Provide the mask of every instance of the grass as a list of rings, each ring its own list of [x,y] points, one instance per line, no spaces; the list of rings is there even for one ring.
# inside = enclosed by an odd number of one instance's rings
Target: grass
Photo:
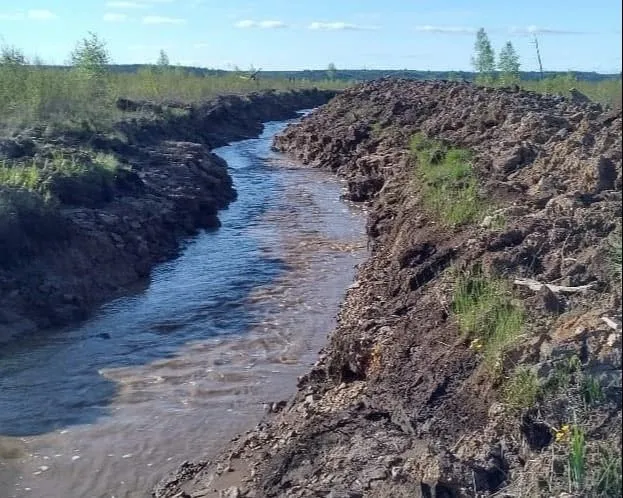
[[[621,225],[619,224],[608,238],[609,256],[612,273],[613,278],[619,282],[622,280],[623,273],[623,269],[622,265],[623,257],[622,238]]]
[[[503,398],[505,403],[513,409],[524,409],[534,406],[538,399],[540,394],[540,388],[539,381],[536,374],[531,369],[520,367],[514,371],[512,375],[507,381],[504,388]]]
[[[553,94],[569,96],[569,91],[572,87],[578,90],[594,101],[600,103],[619,109],[621,108],[621,101],[622,83],[621,79],[611,80],[605,80],[597,82],[585,81],[578,80],[572,73],[564,75],[559,75],[541,80],[527,81],[522,81],[520,85],[522,88],[544,94]]]
[[[554,394],[567,391],[572,383],[581,372],[581,364],[579,358],[575,355],[570,358],[555,365],[554,370],[545,383],[543,387],[544,392],[550,394]]]
[[[485,275],[479,267],[460,275],[454,291],[452,310],[457,320],[460,331],[466,337],[472,339],[472,348],[483,352],[486,365],[491,368],[495,368],[505,352],[520,336],[524,323],[524,311],[514,303],[510,287],[506,281],[502,279]]]
[[[472,164],[472,156],[469,151],[453,147],[449,147],[438,141],[429,139],[421,134],[416,134],[412,139],[410,145],[411,154],[417,161],[417,167],[416,172],[422,186],[423,205],[444,224],[450,226],[458,226],[474,222],[482,218],[489,208],[488,204],[480,197],[478,182]]]
[[[192,73],[181,68],[169,68],[165,70],[147,67],[134,73],[118,73],[106,72],[96,79],[85,78],[81,71],[32,65],[14,65],[0,64],[0,108],[4,110],[0,118],[0,130],[13,131],[39,123],[52,123],[61,128],[85,128],[100,131],[109,129],[122,114],[114,105],[117,99],[146,100],[160,103],[169,101],[186,102],[195,102],[226,94],[244,94],[261,90],[271,90],[282,91],[315,87],[320,88],[339,89],[346,86],[348,82],[275,79],[261,79],[253,81],[232,72],[221,75],[201,75]]]
[[[69,156],[57,151],[41,162],[33,160],[26,164],[4,162],[0,164],[0,184],[8,188],[31,191],[39,194],[45,199],[54,198],[63,203],[74,204],[77,199],[91,197],[94,202],[106,200],[113,185],[114,179],[120,168],[118,161],[112,155],[100,153],[95,154],[87,151],[83,152],[80,157],[73,155]]]
[[[574,423],[571,429],[569,441],[568,471],[570,487],[570,491],[577,490],[581,490],[584,486],[586,471],[586,440],[584,430]]]
[[[599,457],[596,468],[594,490],[597,497],[611,498],[622,496],[622,488],[623,484],[622,473],[622,461],[620,449],[618,451],[608,448],[603,447],[599,449]]]
[[[605,400],[605,394],[599,381],[599,380],[593,377],[583,375],[580,384],[580,388],[584,402],[588,406],[593,406],[597,405]]]

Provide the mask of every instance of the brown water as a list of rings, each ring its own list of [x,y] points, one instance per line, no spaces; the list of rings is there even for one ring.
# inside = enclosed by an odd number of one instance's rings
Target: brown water
[[[284,399],[294,392],[297,376],[309,370],[333,325],[342,295],[353,278],[356,265],[365,257],[364,212],[338,199],[343,185],[329,174],[301,168],[268,149],[273,134],[283,128],[284,123],[269,123],[262,138],[238,143],[216,151],[228,161],[240,198],[220,216],[224,225],[217,231],[203,233],[189,241],[180,257],[155,269],[147,290],[107,305],[96,317],[81,326],[10,344],[0,353],[0,497],[74,498],[90,497],[147,498],[154,483],[185,460],[214,455],[236,434],[252,427],[263,416],[265,403]]]

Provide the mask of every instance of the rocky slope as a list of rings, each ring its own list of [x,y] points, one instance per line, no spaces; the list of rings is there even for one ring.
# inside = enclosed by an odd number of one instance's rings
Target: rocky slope
[[[621,199],[621,113],[521,91],[483,89],[460,83],[381,80],[349,89],[276,139],[275,146],[310,166],[329,169],[348,179],[348,197],[370,203],[369,236],[373,253],[348,292],[338,318],[340,322],[314,368],[299,381],[298,391],[291,400],[273,404],[263,423],[234,441],[218,461],[187,462],[153,491],[156,497],[243,496],[412,497],[495,496],[621,496],[621,334],[620,247]],[[472,151],[479,198],[490,206],[489,213],[469,223],[448,225],[426,203],[426,185],[418,174],[419,160],[408,148],[415,133]],[[480,338],[461,332],[457,289],[475,268],[503,283],[499,298],[522,317],[520,334],[505,342],[495,363],[489,364]],[[618,239],[618,262],[611,256]]]
[[[37,209],[36,198],[28,199],[22,194],[20,202],[32,202],[28,217],[20,216],[18,222],[4,226],[0,216],[0,342],[17,335],[85,318],[93,307],[128,289],[146,277],[155,264],[174,255],[182,237],[195,233],[197,229],[218,227],[217,211],[227,206],[236,196],[225,162],[209,151],[234,140],[255,137],[261,133],[264,121],[288,119],[295,116],[297,110],[314,107],[327,101],[335,93],[308,90],[285,93],[268,92],[244,96],[223,96],[209,102],[185,106],[172,103],[164,106],[120,100],[117,105],[124,111],[124,119],[116,124],[114,134],[68,133],[48,138],[35,129],[28,135],[0,140],[0,161],[20,162],[52,160],[60,154],[79,163],[90,160],[84,150],[114,155],[121,165],[111,185],[100,186],[95,181],[92,189],[79,189],[70,182],[57,188],[60,205],[54,210]],[[0,209],[11,209],[11,190],[4,187],[0,194]]]

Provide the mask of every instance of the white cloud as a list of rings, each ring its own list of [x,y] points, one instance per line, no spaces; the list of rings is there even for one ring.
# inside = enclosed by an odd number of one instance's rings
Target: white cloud
[[[127,9],[142,9],[148,7],[145,4],[131,1],[108,1],[105,5],[110,8]]]
[[[256,22],[251,20],[241,20],[243,21],[238,21],[235,25],[235,27],[240,28],[251,28],[256,26]]]
[[[268,29],[274,29],[283,28],[287,27],[287,24],[281,21],[275,20],[265,20],[261,21],[247,20],[242,20],[235,23],[235,27],[243,29],[255,28]]]
[[[20,12],[15,12],[13,13],[0,13],[0,20],[4,20],[13,21],[20,20],[24,19],[24,14]]]
[[[376,26],[368,26],[349,23],[341,22],[312,22],[308,27],[308,29],[313,30],[332,30],[336,31],[341,30],[375,30],[379,28]]]
[[[200,42],[193,44],[193,48],[198,49],[202,49],[211,47],[209,43]]]
[[[158,24],[170,24],[179,25],[187,23],[185,19],[160,16],[145,16],[142,20],[143,24],[149,24],[153,25]]]
[[[415,26],[415,30],[421,32],[433,33],[452,34],[472,34],[476,33],[476,29],[470,27],[450,26],[441,26],[425,25]]]
[[[38,20],[45,21],[57,19],[59,17],[51,11],[44,9],[32,9],[27,11],[27,18],[34,20]]]
[[[105,13],[102,19],[106,22],[123,22],[127,20],[128,18],[129,17],[125,14],[117,13]]]
[[[283,28],[287,26],[284,22],[276,20],[266,20],[264,21],[260,21],[259,23],[259,28],[270,29]]]
[[[567,30],[556,29],[539,27],[534,25],[524,27],[512,27],[509,31],[513,34],[521,34],[525,35],[540,34],[564,35],[577,34],[582,34],[582,32]]]

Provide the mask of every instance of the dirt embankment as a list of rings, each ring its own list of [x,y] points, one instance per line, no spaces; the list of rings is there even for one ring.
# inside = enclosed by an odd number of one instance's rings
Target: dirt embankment
[[[224,161],[209,151],[235,140],[255,137],[261,133],[264,121],[290,119],[296,115],[296,111],[325,103],[335,93],[307,90],[284,93],[264,92],[243,97],[224,96],[205,103],[184,106],[173,104],[163,106],[120,100],[117,105],[124,110],[125,118],[116,124],[113,133],[68,132],[51,138],[36,130],[15,138],[0,139],[0,159],[8,162],[55,161],[60,155],[79,165],[97,153],[112,154],[121,165],[111,182],[104,184],[97,178],[85,180],[79,185],[68,177],[54,186],[59,205],[53,209],[41,207],[35,197],[20,193],[21,213],[11,215],[11,190],[5,188],[0,194],[0,209],[10,210],[0,221],[0,340],[39,329],[63,325],[86,317],[93,307],[124,291],[147,276],[154,265],[174,255],[182,237],[195,233],[197,229],[219,226],[217,212],[234,199],[236,193]]]
[[[156,497],[234,496],[421,497],[487,496],[620,496],[621,384],[621,348],[620,233],[616,258],[616,227],[621,221],[621,115],[591,104],[577,105],[560,98],[506,90],[480,89],[463,83],[379,81],[349,89],[276,139],[275,146],[311,166],[329,169],[347,178],[351,199],[370,202],[369,234],[373,253],[349,290],[339,315],[339,323],[315,367],[299,381],[298,393],[288,402],[276,403],[260,426],[237,439],[217,462],[186,463],[154,491]],[[488,205],[488,214],[451,226],[429,205],[431,188],[443,199],[444,187],[422,180],[420,158],[409,149],[414,133],[471,151],[479,203]],[[552,285],[535,292],[520,278]],[[445,148],[430,155],[430,165],[442,164]],[[467,183],[464,170],[455,184]]]

